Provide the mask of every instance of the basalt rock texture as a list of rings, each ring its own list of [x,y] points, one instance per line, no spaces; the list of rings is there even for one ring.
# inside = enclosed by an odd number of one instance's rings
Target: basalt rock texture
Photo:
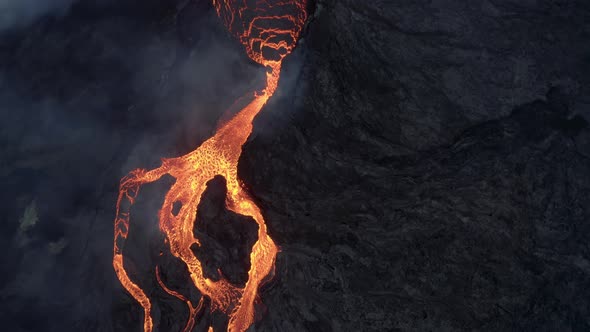
[[[461,2],[455,1],[321,1],[294,65],[294,82],[261,113],[243,159],[243,177],[265,206],[270,226],[283,250],[277,261],[278,277],[262,300],[273,309],[259,327],[264,331],[278,331],[507,330],[586,330],[590,327],[588,303],[590,282],[587,240],[590,220],[588,128],[589,46],[589,6],[580,2],[516,1]]]
[[[279,89],[255,121],[253,134],[245,146],[239,168],[241,177],[261,207],[273,239],[281,247],[273,280],[263,287],[254,331],[590,331],[590,126],[590,6],[586,1],[440,0],[389,1],[317,0],[299,47],[285,62]],[[74,3],[59,16],[38,17],[31,25],[0,31],[0,169],[1,227],[0,322],[9,331],[141,331],[142,312],[118,283],[111,265],[114,206],[118,180],[132,168],[157,166],[160,158],[177,156],[192,150],[214,131],[216,122],[237,98],[259,86],[263,71],[245,57],[240,45],[227,34],[208,1],[104,1]],[[186,267],[170,256],[157,226],[157,212],[172,178],[144,188],[134,209],[127,249],[130,273],[155,301],[154,318],[161,331],[181,331],[187,317],[187,305],[163,292],[155,278],[156,264],[166,285],[195,300],[200,296],[189,282]],[[256,224],[223,208],[224,180],[214,179],[206,191],[195,232],[205,239],[203,248],[194,248],[212,279],[222,273],[236,283],[243,282]],[[194,331],[206,331],[210,324],[220,331],[228,324],[222,314],[200,316]]]

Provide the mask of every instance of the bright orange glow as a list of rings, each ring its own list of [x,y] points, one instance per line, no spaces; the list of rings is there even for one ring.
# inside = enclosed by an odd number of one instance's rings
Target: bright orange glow
[[[269,236],[261,211],[244,188],[238,177],[237,168],[243,145],[252,131],[252,121],[276,90],[279,81],[282,61],[294,48],[307,16],[305,9],[306,0],[258,0],[254,1],[236,0],[212,0],[218,14],[230,32],[237,37],[244,46],[249,57],[267,69],[265,90],[253,94],[253,100],[230,120],[220,126],[216,133],[191,153],[177,158],[163,159],[160,167],[152,170],[136,169],[121,180],[119,195],[116,207],[114,252],[113,265],[121,284],[144,309],[144,332],[150,332],[154,329],[151,314],[151,302],[144,290],[131,280],[124,267],[123,247],[128,234],[130,218],[129,211],[142,185],[158,180],[166,174],[177,179],[166,195],[159,216],[159,225],[167,240],[171,253],[186,264],[192,281],[203,296],[196,306],[184,296],[168,288],[161,280],[159,268],[155,268],[158,284],[169,294],[186,303],[189,310],[189,317],[184,331],[190,331],[194,325],[196,316],[203,306],[203,297],[211,299],[211,310],[219,310],[229,316],[228,332],[245,332],[254,322],[254,303],[261,283],[273,271],[278,248]],[[232,284],[222,276],[217,281],[204,277],[202,264],[190,248],[192,244],[200,245],[199,240],[194,237],[193,230],[199,203],[208,181],[219,175],[225,177],[227,186],[226,207],[233,212],[253,218],[258,225],[258,237],[252,248],[247,282],[243,288]],[[180,210],[175,216],[172,212],[174,203],[181,203]]]

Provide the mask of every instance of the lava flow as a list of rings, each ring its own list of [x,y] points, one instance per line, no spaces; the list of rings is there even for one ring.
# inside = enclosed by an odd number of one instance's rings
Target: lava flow
[[[113,265],[121,284],[144,309],[144,332],[153,331],[153,320],[151,316],[152,303],[143,289],[131,280],[124,267],[124,244],[129,232],[130,210],[142,185],[158,180],[165,175],[173,176],[176,180],[167,193],[158,216],[160,229],[165,234],[171,253],[186,264],[192,281],[202,295],[198,304],[194,305],[187,298],[165,286],[156,267],[156,275],[159,285],[169,294],[188,304],[189,318],[184,331],[192,330],[196,316],[203,306],[203,297],[210,298],[211,310],[220,310],[229,316],[228,331],[246,331],[254,321],[254,304],[260,284],[273,270],[278,249],[267,233],[266,225],[260,210],[245,189],[238,176],[237,168],[243,145],[252,131],[252,121],[276,90],[279,81],[282,61],[294,48],[306,19],[306,0],[212,0],[218,15],[228,29],[245,47],[248,57],[266,68],[266,88],[253,94],[253,100],[230,120],[220,126],[216,133],[191,153],[177,158],[163,159],[160,167],[152,170],[136,169],[122,179],[116,208],[114,252]],[[252,248],[247,282],[244,287],[235,286],[222,276],[216,281],[204,276],[202,263],[191,249],[191,245],[201,245],[193,233],[199,203],[208,181],[219,175],[225,177],[227,188],[226,207],[233,212],[253,218],[258,225],[258,237]],[[173,206],[181,206],[178,213],[173,213]]]

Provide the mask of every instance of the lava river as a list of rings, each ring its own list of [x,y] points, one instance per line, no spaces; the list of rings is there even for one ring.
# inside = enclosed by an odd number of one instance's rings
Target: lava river
[[[187,266],[193,284],[202,294],[201,300],[196,304],[170,289],[161,281],[157,267],[156,274],[159,285],[169,294],[187,303],[189,310],[189,318],[184,331],[192,331],[197,313],[203,308],[203,297],[209,298],[211,311],[219,310],[229,316],[228,331],[245,331],[254,323],[254,302],[261,284],[274,268],[278,248],[267,232],[265,221],[260,210],[248,193],[239,178],[237,168],[243,145],[252,131],[252,121],[275,92],[280,76],[282,60],[293,50],[306,20],[306,0],[212,0],[218,15],[230,32],[244,45],[247,55],[266,69],[266,85],[264,89],[253,93],[252,101],[227,122],[220,125],[214,136],[205,141],[195,150],[181,157],[162,160],[161,166],[152,170],[136,169],[122,179],[116,208],[113,263],[115,271],[122,285],[144,309],[144,332],[150,332],[155,328],[151,314],[152,304],[145,291],[131,279],[124,267],[124,245],[130,228],[130,210],[142,185],[156,181],[168,174],[176,180],[165,196],[164,202],[159,212],[159,225],[166,238],[171,253]],[[216,281],[204,276],[202,263],[191,249],[192,245],[200,245],[199,239],[194,236],[193,231],[199,203],[209,181],[216,176],[224,176],[227,185],[226,208],[241,215],[252,217],[258,225],[258,236],[250,254],[250,268],[245,286],[241,287],[231,283],[222,276]],[[173,206],[182,206],[178,212],[173,213]]]

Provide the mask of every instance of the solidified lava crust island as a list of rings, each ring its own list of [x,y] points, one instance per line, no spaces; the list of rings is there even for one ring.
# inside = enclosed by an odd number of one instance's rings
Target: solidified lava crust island
[[[242,148],[252,130],[252,121],[276,90],[279,81],[282,61],[294,49],[307,17],[305,0],[259,0],[255,1],[225,0],[212,0],[218,15],[228,29],[244,46],[249,57],[266,68],[266,87],[252,96],[252,101],[227,122],[221,125],[214,135],[189,154],[177,158],[163,159],[160,167],[152,170],[136,169],[121,180],[116,208],[113,265],[118,278],[123,286],[144,309],[144,332],[151,332],[154,327],[151,311],[152,304],[145,291],[131,279],[124,267],[124,245],[130,226],[130,210],[142,185],[156,181],[166,175],[172,176],[176,180],[165,196],[164,202],[159,212],[159,225],[166,238],[171,254],[184,262],[189,271],[191,280],[202,295],[198,303],[194,304],[182,295],[168,288],[162,281],[156,266],[156,277],[159,285],[169,294],[188,304],[189,316],[184,331],[191,331],[195,323],[195,317],[203,307],[204,297],[209,298],[211,311],[219,310],[229,316],[228,331],[235,332],[247,330],[253,323],[255,314],[254,302],[260,285],[273,269],[278,248],[268,234],[265,221],[259,208],[251,198],[238,177],[237,167]],[[216,176],[224,176],[227,187],[226,206],[230,211],[253,218],[258,225],[258,236],[250,254],[250,268],[245,286],[240,287],[231,283],[221,275],[219,281],[205,277],[202,264],[191,249],[192,245],[200,246],[199,240],[193,233],[199,203],[209,181]],[[174,206],[180,204],[179,213],[173,213]]]

